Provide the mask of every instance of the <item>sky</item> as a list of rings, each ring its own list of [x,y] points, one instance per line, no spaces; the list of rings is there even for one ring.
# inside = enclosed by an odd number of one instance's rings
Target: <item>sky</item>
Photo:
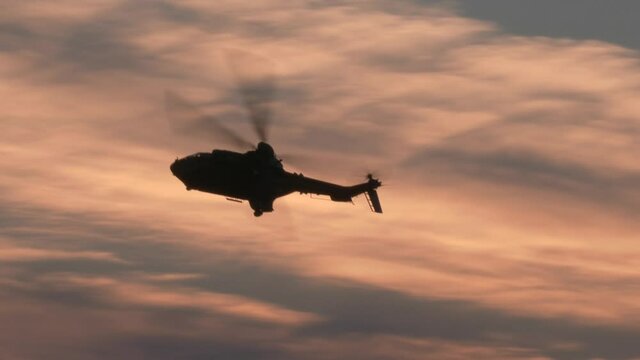
[[[0,359],[601,359],[640,359],[640,161],[640,79],[638,5],[636,1],[304,1],[104,0],[0,1]],[[231,146],[205,127],[192,138],[172,131],[165,107],[165,92],[175,92],[237,132],[253,136],[227,55],[236,52],[255,54],[247,72],[270,68],[278,79],[270,141],[276,151],[305,161],[284,162],[286,169],[341,184],[356,184],[371,170],[386,184],[379,191],[384,215],[371,213],[363,197],[351,205],[295,194],[275,201],[275,212],[255,219],[248,205],[230,202],[219,196],[186,190],[168,169],[175,157]]]

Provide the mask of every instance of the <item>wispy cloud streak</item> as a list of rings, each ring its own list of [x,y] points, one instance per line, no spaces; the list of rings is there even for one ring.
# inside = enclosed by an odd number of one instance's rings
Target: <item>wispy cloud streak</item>
[[[637,339],[640,252],[637,246],[640,170],[637,160],[640,111],[636,100],[640,85],[638,52],[602,42],[517,36],[502,32],[496,25],[464,17],[451,7],[400,2],[313,2],[99,1],[83,7],[71,0],[56,3],[11,1],[0,17],[0,231],[0,293],[3,305],[0,324],[20,322],[22,332],[0,325],[0,357],[44,359],[53,354],[69,359],[134,353],[136,357],[174,358],[184,348],[190,358],[285,358],[352,357],[413,359],[430,352],[436,358],[468,358],[472,354],[489,358],[632,358],[640,355]],[[387,186],[380,190],[386,214],[375,218],[362,206],[328,203],[295,195],[276,202],[276,213],[256,221],[246,207],[209,195],[185,191],[167,168],[175,156],[222,146],[216,139],[181,137],[171,131],[164,106],[165,90],[176,91],[227,128],[252,133],[231,68],[223,55],[231,49],[246,49],[273,60],[278,77],[271,137],[277,152],[313,155],[314,161],[297,171],[343,183],[358,182],[367,171],[378,170]],[[43,312],[53,324],[70,323],[69,327],[42,324]],[[38,346],[29,345],[35,330]],[[70,351],[69,339],[81,345]]]

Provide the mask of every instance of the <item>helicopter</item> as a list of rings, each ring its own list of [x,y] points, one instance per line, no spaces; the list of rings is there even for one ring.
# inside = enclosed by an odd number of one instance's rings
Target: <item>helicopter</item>
[[[245,152],[217,149],[210,152],[199,152],[175,160],[170,166],[171,173],[184,184],[187,190],[194,190],[224,196],[228,200],[235,202],[248,201],[255,217],[274,211],[273,204],[276,199],[293,193],[324,195],[336,202],[352,202],[353,197],[364,194],[371,210],[377,213],[382,213],[382,208],[376,189],[383,184],[371,174],[366,175],[366,181],[352,186],[345,186],[305,176],[301,174],[285,170],[281,160],[276,154],[273,148],[267,141],[267,128],[270,122],[269,104],[274,88],[271,80],[264,77],[258,80],[240,82],[239,91],[259,142],[255,146],[230,129],[219,123],[215,117],[200,114],[193,105],[175,93],[169,91],[165,92],[165,103],[171,125],[177,131],[189,130],[193,134],[201,133],[204,126],[238,146],[252,149]]]

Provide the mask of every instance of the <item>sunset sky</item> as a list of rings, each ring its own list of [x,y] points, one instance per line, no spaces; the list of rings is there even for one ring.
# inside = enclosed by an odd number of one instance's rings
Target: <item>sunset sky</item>
[[[179,0],[0,0],[0,360],[60,359],[640,359],[640,2],[633,0],[287,1]],[[191,137],[172,131],[165,107],[165,92],[174,91],[236,131],[255,141],[226,53],[250,52],[265,62],[247,71],[266,66],[276,75],[277,87],[270,141],[276,151],[305,161],[283,163],[288,170],[346,185],[360,182],[372,170],[386,185],[379,189],[384,215],[371,213],[363,197],[345,205],[294,193],[275,202],[275,211],[255,219],[249,205],[226,201],[224,197],[186,190],[168,169],[174,158],[217,148],[233,148],[216,134]]]

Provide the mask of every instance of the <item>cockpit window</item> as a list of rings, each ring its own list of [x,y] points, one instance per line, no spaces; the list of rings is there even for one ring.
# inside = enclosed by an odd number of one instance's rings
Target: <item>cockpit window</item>
[[[195,158],[197,159],[205,157],[205,155],[210,155],[207,153],[197,153],[193,154],[187,157],[190,158]]]

